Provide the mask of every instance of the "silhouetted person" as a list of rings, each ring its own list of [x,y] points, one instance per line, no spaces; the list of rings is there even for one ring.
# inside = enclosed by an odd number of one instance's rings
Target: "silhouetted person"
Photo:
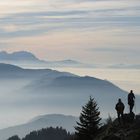
[[[131,114],[135,103],[135,96],[133,92],[133,91],[132,89],[128,95],[128,104],[130,108],[130,112]]]
[[[118,99],[118,103],[116,104],[115,108],[117,112],[119,124],[121,121],[120,122],[121,118],[123,121],[123,114],[125,106],[124,105],[122,101],[120,100],[122,99]]]

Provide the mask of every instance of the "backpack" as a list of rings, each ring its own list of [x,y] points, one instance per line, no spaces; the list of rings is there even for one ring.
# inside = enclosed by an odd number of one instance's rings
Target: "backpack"
[[[117,103],[116,108],[116,110],[120,113],[122,113],[124,109],[124,104],[122,103]]]

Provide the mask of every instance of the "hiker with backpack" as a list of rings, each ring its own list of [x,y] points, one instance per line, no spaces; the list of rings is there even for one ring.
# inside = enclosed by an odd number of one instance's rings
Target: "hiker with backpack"
[[[116,104],[115,108],[117,112],[118,118],[119,123],[121,123],[121,118],[123,122],[124,109],[125,107],[122,101],[120,100],[122,99],[118,99],[118,103]]]

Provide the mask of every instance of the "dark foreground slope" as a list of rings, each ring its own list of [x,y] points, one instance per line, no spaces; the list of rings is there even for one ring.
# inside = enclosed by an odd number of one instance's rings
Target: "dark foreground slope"
[[[125,123],[126,124],[121,124],[121,125],[119,124],[117,119],[112,122],[113,121],[109,121],[106,126],[105,124],[101,129],[101,131],[95,140],[140,140],[140,114],[139,116],[138,114],[133,122],[129,122],[126,118]]]

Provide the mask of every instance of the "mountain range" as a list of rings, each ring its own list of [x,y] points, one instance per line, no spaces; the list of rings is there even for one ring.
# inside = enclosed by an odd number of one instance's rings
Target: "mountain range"
[[[30,52],[25,51],[21,51],[10,53],[5,52],[7,51],[1,51],[0,54],[0,63],[5,63],[12,64],[24,67],[39,67],[37,66],[44,67],[79,67],[90,66],[86,64],[84,64],[82,63],[74,60],[68,59],[69,60],[53,61],[49,61],[41,60],[35,56],[35,55]]]
[[[127,105],[127,92],[121,89],[117,86],[110,82],[106,80],[99,79],[94,77],[86,76],[81,76],[75,75],[71,73],[65,72],[60,72],[55,70],[47,69],[24,69],[20,67],[8,64],[0,64],[0,80],[4,81],[6,80],[6,84],[12,86],[11,89],[14,87],[14,93],[18,93],[18,95],[25,96],[20,99],[20,103],[24,104],[24,98],[29,98],[31,99],[27,102],[26,100],[26,104],[29,105],[33,104],[37,105],[46,106],[49,102],[49,105],[57,106],[62,107],[62,108],[67,107],[72,109],[74,107],[75,110],[79,110],[80,107],[83,103],[90,95],[94,97],[98,102],[103,116],[107,115],[109,112],[114,114],[114,106],[118,99],[118,98],[122,98],[122,99]],[[4,87],[3,83],[2,81],[2,86]],[[64,107],[63,104],[67,104]],[[8,92],[12,92],[12,89],[11,91]],[[53,102],[50,101],[53,100]],[[112,102],[107,102],[110,101]]]
[[[44,68],[48,67],[49,68],[61,67],[65,67],[88,68],[102,68],[125,69],[140,69],[140,64],[121,64],[107,65],[103,65],[87,64],[77,61],[69,59],[57,61],[52,61],[42,60],[36,57],[33,53],[25,51],[19,51],[11,53],[9,53],[5,51],[1,51],[0,54],[0,63],[4,63],[16,65],[26,68],[37,68],[39,67]]]
[[[64,72],[59,72],[55,70],[47,69],[24,69],[18,66],[9,64],[0,63],[0,74],[1,78],[8,78],[6,79],[12,78],[17,79],[17,78],[21,79],[19,78],[28,79],[36,79],[41,77],[45,75],[52,76],[50,75],[55,76],[55,75],[57,76],[61,76],[65,75],[69,76],[73,76],[75,75],[70,73]]]
[[[1,51],[0,54],[0,60],[3,61],[40,61],[36,56],[31,53],[24,51],[15,52],[11,53],[7,53],[6,51]]]
[[[120,97],[125,105],[125,112],[127,112],[127,92],[121,89],[117,86],[109,81],[88,76],[81,76],[70,73],[64,72],[60,72],[55,70],[47,69],[27,69],[19,67],[14,65],[1,63],[0,66],[0,84],[1,84],[0,88],[1,94],[0,103],[2,104],[0,107],[10,106],[10,112],[13,106],[15,110],[16,107],[22,111],[20,113],[16,113],[16,117],[33,112],[37,114],[39,110],[49,111],[57,113],[72,114],[79,114],[82,106],[88,100],[90,96],[94,97],[98,104],[101,113],[101,117],[107,118],[109,113],[112,116],[116,116],[115,105]],[[136,105],[140,107],[140,101],[139,103],[140,97],[136,94]],[[2,136],[1,134],[7,134],[1,131],[0,136]],[[137,108],[137,111],[140,112],[140,108]],[[36,118],[29,123],[36,121]],[[12,132],[9,136],[15,135]],[[10,131],[14,132],[11,128]],[[2,108],[1,109],[1,115],[2,113]],[[42,127],[43,123],[40,126]],[[19,128],[18,130],[20,130],[20,126]]]
[[[19,135],[22,138],[23,137],[32,131],[37,130],[39,130],[43,128],[54,127],[54,128],[57,127],[62,127],[68,131],[70,132],[74,132],[74,126],[76,126],[76,121],[79,119],[76,117],[68,115],[56,114],[47,114],[49,115],[44,115],[38,116],[34,118],[28,122],[27,123],[15,126],[3,129],[0,130],[0,140],[5,140],[11,136],[15,135]]]

